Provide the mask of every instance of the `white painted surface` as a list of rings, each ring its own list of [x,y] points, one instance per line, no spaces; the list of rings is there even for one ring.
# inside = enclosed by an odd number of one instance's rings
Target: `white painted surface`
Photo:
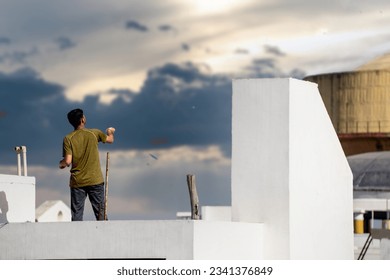
[[[315,84],[292,79],[233,80],[232,167],[232,221],[264,223],[264,258],[269,259],[353,259],[353,236],[352,173]]]
[[[8,175],[0,174],[0,223],[29,222],[35,222],[35,177]]]
[[[250,259],[257,260],[263,259],[263,234],[264,224],[221,222],[201,221],[203,222],[194,222],[194,254],[193,258],[203,260],[230,260],[252,260]]]
[[[71,212],[70,208],[62,201],[60,200],[57,200],[53,201],[46,201],[39,206],[36,210],[36,221],[39,222],[67,222],[71,221]]]
[[[353,259],[353,176],[338,138],[319,93],[316,84],[297,80],[290,79],[290,121],[289,126],[290,148],[289,165],[290,221],[290,255],[292,259]]]
[[[390,258],[390,240],[388,239],[381,239],[380,242],[380,259],[385,260],[389,260]]]
[[[289,259],[289,222],[288,209],[289,205],[287,188],[288,184],[288,100],[288,80],[280,80],[276,83],[271,80],[233,80],[232,141],[232,221],[265,223],[265,258]]]
[[[202,206],[201,209],[201,218],[202,220],[211,221],[230,221],[232,220],[231,215],[231,206]]]
[[[0,228],[0,259],[160,259],[240,259],[260,259],[262,255],[260,244],[262,229],[262,225],[258,224],[194,221],[172,221],[93,221],[58,223],[20,223],[8,224]]]
[[[354,199],[353,202],[353,207],[355,212],[364,211],[387,211],[389,206],[390,206],[389,201],[388,199],[383,199],[385,198],[379,199],[373,198],[371,199],[368,198],[364,199]]]

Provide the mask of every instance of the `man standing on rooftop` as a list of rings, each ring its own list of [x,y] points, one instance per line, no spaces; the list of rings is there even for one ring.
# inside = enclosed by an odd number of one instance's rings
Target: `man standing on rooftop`
[[[68,120],[75,130],[66,135],[63,141],[63,158],[58,165],[60,169],[71,166],[70,173],[70,181],[69,183],[71,195],[71,205],[72,221],[82,221],[86,196],[88,196],[91,203],[96,220],[104,220],[104,181],[101,169],[99,156],[98,143],[113,143],[115,129],[111,127],[106,129],[106,134],[102,131],[98,129],[89,129],[85,127],[86,123],[86,118],[82,109],[74,109],[67,114]]]

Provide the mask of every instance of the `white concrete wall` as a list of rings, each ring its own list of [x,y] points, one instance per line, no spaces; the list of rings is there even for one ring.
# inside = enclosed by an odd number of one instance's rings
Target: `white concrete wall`
[[[194,223],[194,246],[193,259],[208,260],[257,260],[264,259],[263,251],[263,234],[264,224],[220,222],[203,221]]]
[[[265,223],[265,240],[270,240],[265,243],[266,258],[272,258],[289,259],[289,221],[288,210],[289,204],[287,187],[288,183],[288,119],[288,91],[285,91],[289,80],[279,80],[276,84],[270,80],[233,80],[232,141],[232,221],[259,222]],[[265,81],[271,89],[263,89]]]
[[[202,206],[201,209],[201,218],[202,220],[211,221],[230,221],[232,220],[231,216],[231,206]]]
[[[18,223],[8,224],[0,228],[0,259],[135,259],[169,259],[173,260],[198,259],[262,259],[262,225],[242,223],[194,221],[195,220],[181,221],[170,220],[172,221],[99,221],[70,222],[60,223]]]
[[[264,223],[264,258],[269,259],[353,259],[352,174],[328,115],[315,84],[293,79],[245,79],[233,81],[232,159],[232,215],[233,221]]]
[[[0,174],[0,223],[27,222],[35,222],[35,177],[24,176],[6,175]]]
[[[290,107],[289,138],[290,154],[289,159],[290,227],[290,237],[291,243],[290,258],[295,259],[305,259],[309,257],[316,259],[353,259],[353,175],[318,90],[316,84],[297,80],[290,80]]]

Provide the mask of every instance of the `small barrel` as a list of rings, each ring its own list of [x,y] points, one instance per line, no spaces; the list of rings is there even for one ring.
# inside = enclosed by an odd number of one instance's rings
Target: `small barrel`
[[[356,213],[354,219],[354,232],[357,234],[363,234],[364,232],[364,213]]]

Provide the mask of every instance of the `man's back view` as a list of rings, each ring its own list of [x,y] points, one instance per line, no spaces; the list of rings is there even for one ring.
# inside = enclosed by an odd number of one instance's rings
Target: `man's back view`
[[[98,146],[98,142],[109,143],[113,143],[115,128],[108,128],[105,133],[98,129],[88,129],[85,127],[86,121],[86,117],[81,109],[74,109],[68,113],[68,119],[70,123],[74,128],[74,131],[65,136],[63,143],[63,160],[60,161],[59,167],[62,169],[71,165],[69,186],[71,191],[71,203],[72,221],[79,221],[83,220],[83,215],[85,200],[88,195],[96,218],[96,220],[104,220],[104,180],[101,170]]]

